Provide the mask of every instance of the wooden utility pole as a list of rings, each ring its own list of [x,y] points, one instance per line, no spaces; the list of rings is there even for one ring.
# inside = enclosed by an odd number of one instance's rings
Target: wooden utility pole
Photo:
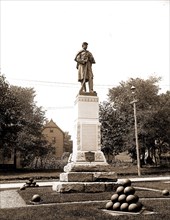
[[[135,90],[136,89],[133,85],[131,88],[131,89],[133,96],[133,101],[130,103],[133,104],[134,112],[135,129],[135,134],[136,148],[137,160],[137,164],[138,176],[141,176],[141,171],[140,167],[141,169],[140,160],[140,155],[139,148],[138,135],[137,122],[136,109],[136,105],[137,99],[136,101],[134,96]]]

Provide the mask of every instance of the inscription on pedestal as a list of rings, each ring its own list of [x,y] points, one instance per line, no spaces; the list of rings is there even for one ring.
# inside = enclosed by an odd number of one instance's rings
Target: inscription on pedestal
[[[96,151],[97,149],[97,132],[96,125],[94,124],[83,124],[82,127],[82,150],[87,151]]]
[[[87,162],[94,162],[95,160],[95,153],[93,152],[88,151],[90,152],[85,152],[85,158]]]
[[[80,124],[78,122],[77,127],[77,150],[81,150],[80,143]]]

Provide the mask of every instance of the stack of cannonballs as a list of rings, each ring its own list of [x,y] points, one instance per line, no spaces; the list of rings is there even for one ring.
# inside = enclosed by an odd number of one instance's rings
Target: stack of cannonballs
[[[139,197],[135,194],[135,190],[131,185],[131,181],[128,179],[126,179],[122,181],[120,186],[117,187],[116,191],[111,197],[111,201],[109,201],[106,205],[106,209],[115,211],[130,212],[140,212],[143,206],[141,202],[139,202]]]
[[[23,190],[29,187],[38,187],[39,186],[33,178],[30,178],[30,179],[26,181],[26,183],[19,189],[22,190]]]

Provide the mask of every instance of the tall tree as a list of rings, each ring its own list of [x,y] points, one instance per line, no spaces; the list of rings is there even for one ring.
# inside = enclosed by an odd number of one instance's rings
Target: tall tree
[[[119,114],[119,111],[115,110],[112,105],[108,102],[104,102],[99,105],[99,111],[100,113],[99,120],[102,126],[101,127],[101,142],[102,148],[101,148],[105,155],[108,162],[112,162],[112,161],[114,158],[114,156],[121,152],[123,147],[123,139],[124,125],[123,127],[124,120],[122,119],[122,115]]]
[[[134,123],[133,106],[130,104],[133,99],[134,98],[138,100],[136,105],[137,109],[138,135],[140,144],[140,151],[141,155],[144,152],[143,149],[150,148],[150,146],[154,146],[154,141],[156,136],[160,136],[161,129],[159,129],[162,125],[164,133],[166,137],[170,134],[168,132],[169,120],[168,114],[170,110],[166,110],[169,106],[168,102],[169,94],[165,95],[159,95],[159,88],[158,83],[161,79],[158,77],[150,77],[149,79],[145,80],[139,78],[135,79],[130,79],[126,82],[122,81],[118,87],[110,88],[108,96],[108,107],[111,103],[112,108],[107,109],[103,103],[100,109],[100,114],[102,126],[102,130],[105,131],[105,135],[102,136],[102,143],[108,142],[112,143],[112,148],[116,147],[114,146],[113,136],[106,132],[108,128],[107,124],[109,123],[110,128],[110,132],[116,134],[120,128],[116,125],[114,115],[116,111],[116,120],[120,119],[123,121],[120,126],[121,128],[121,134],[123,142],[122,146],[129,148],[133,147],[134,139]],[[135,97],[133,97],[131,90],[132,85],[136,87]],[[152,127],[153,123],[155,124],[158,117],[161,119],[154,128]],[[110,115],[105,122],[106,114]],[[104,113],[103,115],[103,109],[105,109]]]
[[[144,124],[143,128],[150,138],[147,139],[149,139],[153,142],[154,140],[154,144],[150,144],[150,150],[151,150],[155,160],[155,163],[157,159],[160,163],[161,161],[161,154],[170,151],[170,92],[168,91],[164,94],[160,94],[159,97],[159,101],[156,105],[155,111],[152,112],[152,113],[145,124]]]
[[[50,149],[49,145],[45,139],[42,135],[42,130],[43,124],[45,120],[45,113],[46,112],[42,111],[42,108],[37,106],[34,100],[35,96],[35,91],[31,88],[25,88],[13,86],[11,86],[11,90],[16,98],[17,102],[16,103],[16,109],[18,110],[17,119],[19,126],[20,124],[20,129],[17,135],[16,143],[16,147],[22,154],[22,158],[24,158],[23,163],[24,164],[26,164],[35,157],[42,157],[42,156],[47,154]]]
[[[69,135],[69,132],[64,132],[64,151],[67,152],[71,153],[72,151],[73,143],[71,139],[71,135]]]
[[[15,125],[18,123],[15,116],[15,108],[12,108],[15,106],[16,100],[16,99],[10,89],[10,87],[5,78],[3,75],[0,75],[0,88],[1,92],[0,101],[0,139],[1,151],[4,157],[6,157],[7,156],[11,148],[12,145],[13,147],[15,142],[17,131],[18,133],[18,127]]]
[[[0,114],[1,118],[0,125],[0,131],[1,149],[5,157],[9,150],[14,153],[14,163],[16,163],[16,152],[21,152],[23,160],[23,163],[29,162],[30,159],[32,159],[38,155],[47,153],[44,147],[49,145],[45,140],[45,139],[42,135],[42,127],[45,120],[45,112],[41,108],[37,106],[34,100],[35,95],[35,91],[31,88],[25,88],[14,86],[10,86],[6,81],[4,76],[0,75],[0,90],[2,91],[2,95],[0,99]]]

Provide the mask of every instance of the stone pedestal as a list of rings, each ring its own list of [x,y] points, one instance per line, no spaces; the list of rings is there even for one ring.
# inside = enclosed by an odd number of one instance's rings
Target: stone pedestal
[[[73,153],[71,158],[71,162],[76,166],[81,165],[86,165],[90,166],[92,164],[94,166],[98,164],[103,165],[107,165],[106,160],[101,149],[101,142],[100,144],[101,138],[100,132],[99,113],[99,101],[97,96],[78,95],[76,98],[75,105],[75,118],[74,133],[75,135],[73,139]],[[67,171],[70,171],[67,169],[66,167]]]
[[[86,94],[76,96],[75,107],[75,118],[74,131],[75,129],[73,140],[73,152],[69,159],[68,164],[64,168],[65,173],[60,174],[60,182],[54,184],[53,189],[59,192],[67,191],[73,187],[77,189],[75,184],[77,181],[78,191],[87,191],[87,183],[93,186],[94,189],[96,181],[107,180],[115,182],[117,180],[116,175],[111,166],[109,166],[101,149],[101,138],[99,118],[99,100],[96,93],[84,93]],[[103,185],[100,181],[100,188],[104,191],[108,188],[103,181]],[[75,192],[76,190],[71,189]]]

